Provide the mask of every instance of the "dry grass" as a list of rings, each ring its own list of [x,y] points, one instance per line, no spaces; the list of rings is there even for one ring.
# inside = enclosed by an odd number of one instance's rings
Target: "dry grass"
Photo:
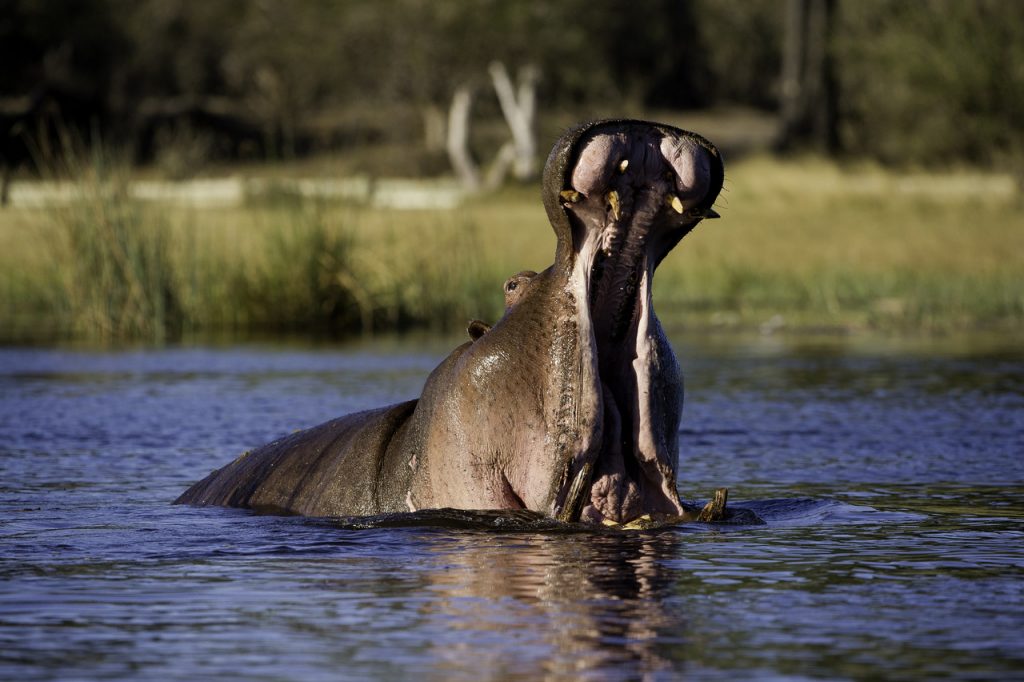
[[[553,254],[554,239],[535,188],[510,190],[470,200],[457,209],[411,211],[375,208],[350,202],[311,200],[285,194],[232,207],[198,208],[138,201],[116,193],[103,194],[86,181],[77,201],[60,209],[9,208],[0,212],[0,323],[6,338],[61,335],[159,339],[185,332],[296,330],[347,333],[415,328],[454,330],[475,316],[490,320],[501,314],[501,282],[514,271],[547,267]],[[972,171],[941,174],[897,175],[872,166],[848,169],[820,160],[781,161],[764,157],[732,164],[718,208],[724,219],[703,224],[662,264],[655,289],[660,316],[668,323],[751,327],[770,320],[773,326],[871,328],[891,330],[1018,329],[1024,317],[1024,214],[1018,189],[1008,177]],[[117,270],[118,244],[135,237],[132,268]]]

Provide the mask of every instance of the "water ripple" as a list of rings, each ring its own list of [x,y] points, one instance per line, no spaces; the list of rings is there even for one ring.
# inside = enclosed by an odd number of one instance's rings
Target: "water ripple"
[[[861,354],[826,348],[745,348],[688,350],[689,390],[681,441],[680,489],[689,497],[705,497],[719,485],[731,486],[730,505],[751,510],[767,522],[761,526],[695,524],[633,532],[571,527],[526,514],[426,514],[357,521],[265,516],[239,510],[177,507],[169,504],[187,485],[246,448],[341,413],[415,395],[437,357],[420,353],[277,349],[189,349],[101,353],[27,349],[0,352],[0,679],[305,679],[669,679],[1014,678],[1024,669],[1024,427],[1024,362],[1019,354]]]

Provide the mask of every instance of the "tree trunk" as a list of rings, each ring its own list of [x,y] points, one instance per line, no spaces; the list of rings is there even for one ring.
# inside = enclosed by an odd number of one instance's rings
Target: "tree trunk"
[[[472,191],[479,189],[480,185],[480,175],[477,167],[469,151],[469,121],[472,104],[473,95],[469,86],[463,85],[458,87],[453,95],[448,118],[448,131],[446,147],[450,161],[459,179],[466,188]]]
[[[499,150],[494,159],[488,168],[484,182],[484,188],[488,190],[496,189],[502,185],[509,169],[517,160],[517,153],[514,143],[510,142],[506,142]]]
[[[804,145],[826,152],[834,151],[837,141],[836,124],[835,85],[830,54],[834,0],[787,0],[781,81],[779,130],[775,146],[780,150],[790,150]]]
[[[807,18],[807,62],[805,71],[807,131],[808,142],[817,150],[826,153],[835,151],[838,141],[836,117],[835,84],[830,48],[833,36],[834,0],[811,0]]]
[[[518,93],[513,85],[504,64],[496,61],[491,63],[489,69],[503,115],[512,134],[514,155],[513,171],[516,178],[523,181],[532,179],[536,172],[536,139],[534,129],[534,124],[536,105],[536,87],[540,75],[537,68],[529,65],[520,70],[518,77]]]
[[[785,9],[785,24],[780,92],[780,115],[777,145],[781,148],[786,148],[792,145],[793,139],[797,137],[801,114],[802,87],[806,34],[806,12],[807,0],[788,0]]]

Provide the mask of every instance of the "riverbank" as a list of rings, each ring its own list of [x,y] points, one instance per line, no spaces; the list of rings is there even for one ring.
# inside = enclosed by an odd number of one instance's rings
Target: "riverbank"
[[[46,199],[44,187],[21,186],[36,202],[17,202],[0,212],[0,335],[5,341],[66,339],[166,341],[192,334],[315,333],[338,336],[421,329],[437,332],[455,331],[470,319],[496,320],[502,309],[501,284],[508,275],[523,269],[541,270],[551,262],[554,241],[535,187],[507,189],[492,195],[467,197],[438,184],[247,178],[233,184],[218,180],[140,185],[114,172],[101,178],[91,169],[74,182],[60,186],[61,199]],[[1011,177],[977,171],[906,174],[870,167],[847,168],[819,159],[790,160],[756,157],[729,165],[725,188],[716,206],[723,219],[706,222],[682,242],[659,269],[655,291],[657,311],[667,325],[719,329],[930,334],[980,330],[1018,333],[1024,318],[1024,213],[1018,187]],[[200,200],[211,186],[221,188],[216,201]],[[407,195],[383,192],[380,187],[398,188]]]

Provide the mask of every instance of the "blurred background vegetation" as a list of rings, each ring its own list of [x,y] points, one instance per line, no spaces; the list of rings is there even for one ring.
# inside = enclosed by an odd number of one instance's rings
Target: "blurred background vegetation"
[[[1024,185],[1024,3],[1002,0],[634,0],[627,4],[601,0],[177,0],[5,0],[0,15],[0,156],[8,205],[0,214],[0,336],[172,339],[188,333],[314,331],[336,334],[416,328],[454,329],[470,318],[500,315],[502,280],[522,268],[543,269],[554,249],[534,187],[542,158],[561,130],[577,120],[605,116],[645,117],[679,124],[711,137],[725,151],[728,177],[720,225],[702,227],[667,265],[657,289],[660,313],[671,321],[768,329],[778,326],[919,330],[974,328],[1017,329],[1024,316],[1022,189]],[[459,91],[472,97],[467,157],[486,168],[512,138],[492,70],[498,62],[521,89],[535,87],[536,115],[528,119],[539,157],[534,173],[433,207],[379,201],[382,178],[451,178],[453,104]],[[177,193],[154,203],[130,188],[140,180],[181,181],[242,177],[238,199],[211,207]],[[363,178],[369,189],[308,190],[302,178]],[[18,191],[41,181],[71,183],[38,201]],[[436,199],[452,188],[425,184]]]

